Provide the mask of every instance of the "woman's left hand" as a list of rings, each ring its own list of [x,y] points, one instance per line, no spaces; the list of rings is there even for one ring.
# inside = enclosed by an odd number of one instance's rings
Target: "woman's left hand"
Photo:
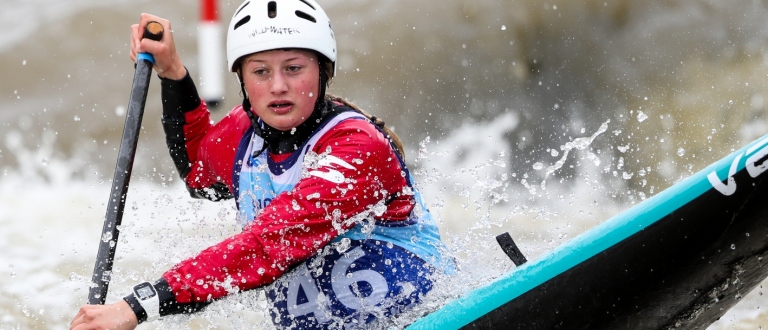
[[[135,328],[138,324],[138,319],[128,304],[123,299],[122,301],[109,305],[86,305],[80,308],[78,313],[70,324],[70,330],[104,329],[117,330],[130,330]]]
[[[145,52],[152,54],[155,60],[153,67],[156,72],[162,77],[174,80],[179,80],[185,77],[187,72],[176,49],[170,21],[154,15],[143,13],[140,18],[140,22],[131,26],[131,42],[129,56],[136,63],[138,53]],[[144,29],[152,20],[163,25],[164,30],[162,39],[158,41],[142,38]]]

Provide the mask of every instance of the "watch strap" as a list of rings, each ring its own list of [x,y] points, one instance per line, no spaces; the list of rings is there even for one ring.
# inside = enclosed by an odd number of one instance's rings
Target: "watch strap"
[[[123,298],[124,301],[126,301],[136,316],[139,324],[143,323],[143,322],[147,321],[147,314],[143,307],[142,307],[137,299],[133,293]]]

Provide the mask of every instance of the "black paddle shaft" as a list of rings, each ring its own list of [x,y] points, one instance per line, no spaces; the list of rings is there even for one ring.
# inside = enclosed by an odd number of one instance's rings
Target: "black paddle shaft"
[[[153,58],[144,54],[138,56],[123,133],[109,199],[103,228],[89,292],[89,305],[104,304],[108,290],[119,233],[119,227],[121,223],[130,179],[149,86],[153,64]],[[161,41],[163,30],[163,26],[156,22],[150,22],[144,30],[143,38]]]

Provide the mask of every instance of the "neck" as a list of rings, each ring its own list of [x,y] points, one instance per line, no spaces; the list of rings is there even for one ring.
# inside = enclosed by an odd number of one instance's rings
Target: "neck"
[[[295,128],[287,131],[282,131],[265,124],[261,129],[260,136],[267,142],[269,152],[275,154],[280,154],[291,153],[297,150],[307,140],[322,121],[324,114],[328,112],[324,106],[321,108],[316,108],[308,118],[301,124]]]

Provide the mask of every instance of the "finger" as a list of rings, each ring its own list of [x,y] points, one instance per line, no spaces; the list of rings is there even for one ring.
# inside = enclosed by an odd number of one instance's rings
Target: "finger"
[[[140,39],[138,48],[139,48],[141,52],[146,52],[155,55],[159,55],[163,50],[163,44],[160,42],[145,38],[145,39]]]
[[[70,325],[70,329],[74,329],[85,322],[84,317],[85,313],[84,308],[81,308],[72,321]]]
[[[163,18],[153,15],[145,13],[141,13],[141,19],[139,25],[139,31],[143,32],[146,27],[148,23],[154,21],[160,23],[163,27],[165,31],[170,31],[170,21],[167,20]]]
[[[129,57],[132,61],[136,62],[138,52],[140,51],[138,49],[139,45],[137,36],[138,32],[138,24],[135,24],[131,26],[131,43],[129,49]]]
[[[140,41],[139,24],[134,24],[130,26],[131,32],[131,45],[134,49],[138,44],[139,39]]]
[[[141,22],[137,27],[136,33],[137,33],[136,41],[138,46],[137,48],[137,52],[147,52],[156,55],[162,54],[172,47],[173,42],[172,37],[170,34],[170,23],[169,21],[153,15],[147,14],[142,14]],[[158,22],[163,28],[164,34],[161,40],[157,41],[143,38],[146,27],[150,22]]]

